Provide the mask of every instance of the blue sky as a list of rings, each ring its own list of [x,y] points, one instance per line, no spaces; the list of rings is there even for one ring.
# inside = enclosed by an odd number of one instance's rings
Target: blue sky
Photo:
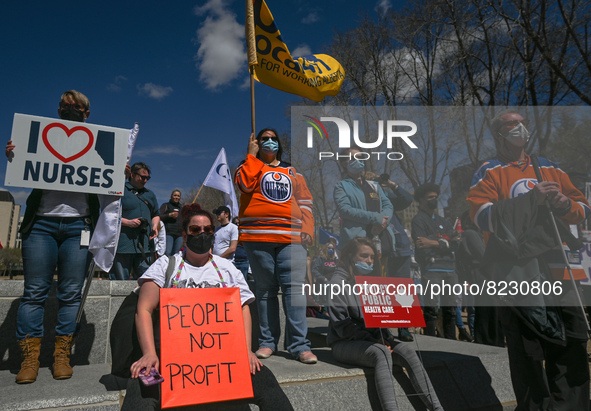
[[[136,121],[140,123],[140,133],[132,161],[145,161],[152,169],[152,178],[147,186],[155,192],[160,203],[167,201],[173,187],[187,191],[204,179],[220,149],[225,147],[230,165],[236,165],[245,155],[250,127],[250,101],[244,39],[244,0],[176,1],[108,1],[97,2],[61,2],[33,1],[4,3],[0,17],[0,35],[2,39],[0,78],[0,126],[6,142],[10,136],[14,112],[56,118],[59,98],[64,90],[75,89],[87,95],[91,102],[90,123],[130,129]],[[390,0],[357,1],[353,0],[267,0],[268,5],[288,47],[294,56],[323,52],[337,27],[341,30],[355,26],[362,12],[374,17],[378,11],[405,2]],[[256,83],[256,129],[269,126],[289,132],[289,107],[298,97]],[[23,205],[30,190],[10,187],[17,203]],[[5,168],[0,168],[0,182],[4,182]]]

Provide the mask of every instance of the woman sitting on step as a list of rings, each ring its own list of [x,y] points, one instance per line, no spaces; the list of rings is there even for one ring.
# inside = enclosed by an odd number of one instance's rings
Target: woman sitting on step
[[[407,370],[411,383],[429,410],[443,410],[436,393],[424,368],[411,344],[394,341],[387,329],[365,327],[359,295],[343,293],[330,299],[328,309],[330,317],[328,341],[335,359],[341,362],[362,367],[373,368],[376,387],[381,405],[384,411],[398,410],[394,388],[393,365],[402,366]],[[341,251],[338,266],[330,281],[331,284],[338,284],[343,289],[345,284],[355,285],[355,276],[372,274],[376,252],[374,244],[365,237],[352,238]]]

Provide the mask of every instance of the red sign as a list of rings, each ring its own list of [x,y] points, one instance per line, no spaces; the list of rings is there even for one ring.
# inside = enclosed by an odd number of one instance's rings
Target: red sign
[[[355,276],[356,284],[363,286],[361,288],[362,293],[359,296],[363,310],[365,325],[367,328],[371,328],[388,327],[386,328],[424,327],[425,323],[413,280],[405,278]]]
[[[239,288],[185,289],[160,289],[161,355],[160,371],[165,381],[161,385],[162,408],[166,408],[253,397],[252,386]]]

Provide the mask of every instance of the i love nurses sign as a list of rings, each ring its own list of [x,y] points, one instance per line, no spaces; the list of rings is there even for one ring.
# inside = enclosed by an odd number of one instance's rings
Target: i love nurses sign
[[[8,160],[5,181],[6,186],[47,189],[52,190],[112,195],[123,195],[125,179],[124,172],[129,130],[77,122],[19,114],[15,114],[11,138],[15,147],[13,157]]]

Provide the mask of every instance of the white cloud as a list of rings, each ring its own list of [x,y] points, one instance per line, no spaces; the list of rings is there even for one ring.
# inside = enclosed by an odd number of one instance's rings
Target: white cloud
[[[249,90],[250,88],[250,77],[249,75],[244,77],[244,81],[239,85],[239,89],[242,90]]]
[[[168,96],[173,90],[173,88],[159,85],[152,83],[146,83],[143,85],[137,85],[139,95],[142,95],[158,100]]]
[[[214,89],[229,83],[237,77],[241,71],[245,70],[246,64],[246,53],[243,41],[245,36],[244,26],[238,23],[235,14],[228,10],[223,0],[210,0],[204,5],[193,10],[197,16],[207,15],[197,32],[197,41],[199,49],[195,57],[197,62],[196,66],[200,73],[200,80],[204,82],[209,89]]]
[[[107,85],[107,90],[110,91],[114,92],[118,92],[121,90],[121,86],[123,82],[127,81],[126,77],[122,75],[117,75],[119,76],[116,76],[113,82]]]
[[[380,11],[385,13],[386,12],[391,8],[392,8],[391,0],[379,0],[375,8],[376,12],[380,12]]]
[[[308,45],[304,44],[300,45],[298,45],[298,47],[291,52],[293,58],[295,58],[307,55],[311,55],[312,53]]]
[[[316,22],[319,21],[320,18],[317,11],[312,11],[305,17],[301,20],[301,23],[304,24],[311,24]]]

